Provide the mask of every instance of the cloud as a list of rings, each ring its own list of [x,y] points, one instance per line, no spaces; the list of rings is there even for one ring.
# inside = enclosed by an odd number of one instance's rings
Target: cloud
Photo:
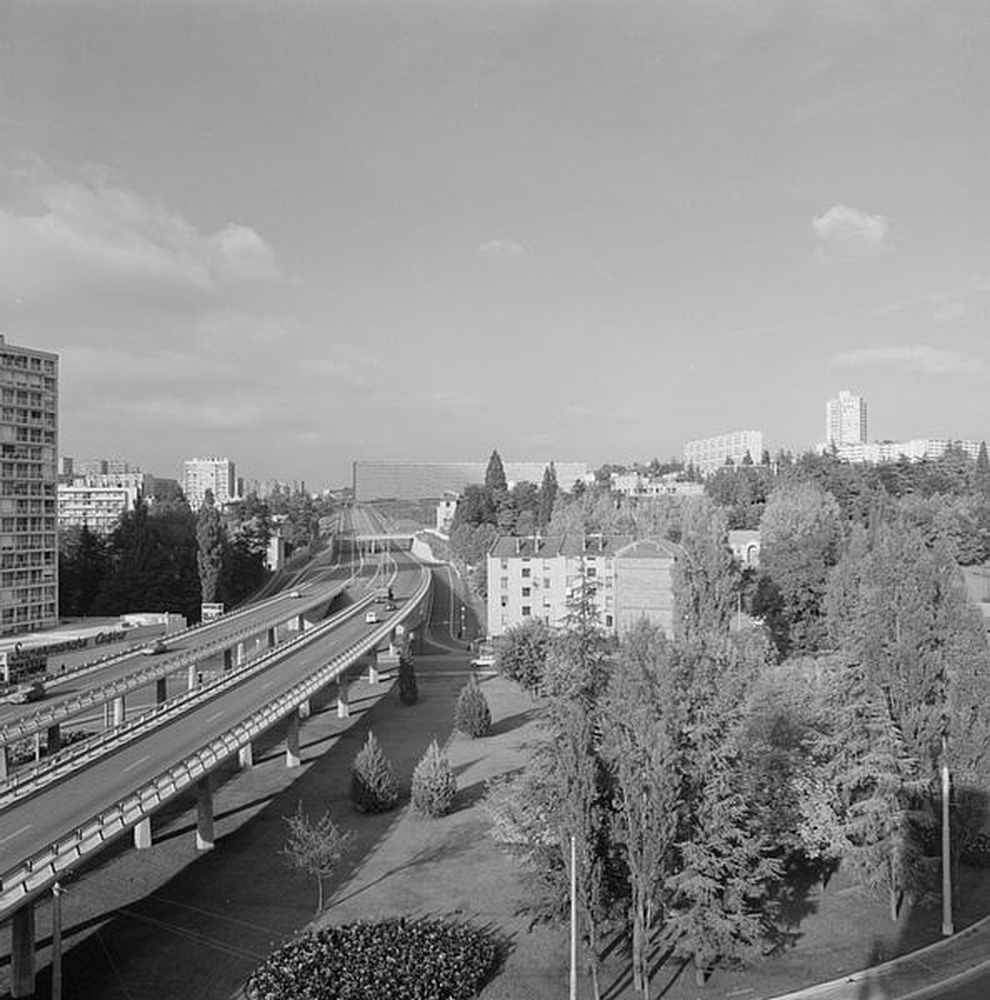
[[[480,244],[477,250],[479,256],[489,259],[512,259],[524,256],[527,252],[524,246],[517,242],[506,240],[496,239]]]
[[[902,366],[910,370],[930,374],[947,374],[979,372],[983,369],[982,363],[974,359],[966,359],[954,352],[932,348],[927,346],[914,346],[912,347],[887,347],[867,348],[837,353],[830,359],[833,365],[839,367],[856,367],[873,365]]]
[[[895,315],[905,311],[920,309],[928,311],[933,322],[940,323],[952,322],[966,314],[966,305],[951,293],[943,291],[914,296],[881,304],[872,310],[870,315],[877,316]]]
[[[883,215],[871,215],[855,208],[836,203],[821,215],[813,217],[811,225],[814,235],[822,244],[820,250],[828,259],[853,259],[869,257],[884,250],[888,227],[887,221]]]
[[[38,169],[26,181],[31,208],[0,204],[0,292],[17,299],[125,291],[132,296],[148,292],[211,295],[226,283],[274,279],[279,275],[273,252],[261,236],[252,228],[233,222],[213,233],[204,232],[163,204],[103,175],[69,181]]]

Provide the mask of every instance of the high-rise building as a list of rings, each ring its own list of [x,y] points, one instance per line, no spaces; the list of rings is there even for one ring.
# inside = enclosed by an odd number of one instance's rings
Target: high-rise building
[[[184,472],[183,489],[187,500],[193,510],[197,510],[202,506],[207,490],[211,490],[216,504],[221,506],[237,498],[236,489],[235,464],[226,457],[218,458],[193,458],[184,462]]]
[[[52,353],[8,345],[0,335],[0,636],[50,628],[57,625],[57,504],[58,356]]]
[[[830,448],[834,443],[836,446],[865,443],[867,439],[867,407],[865,399],[846,390],[840,390],[837,398],[828,400],[826,404],[826,443]]]

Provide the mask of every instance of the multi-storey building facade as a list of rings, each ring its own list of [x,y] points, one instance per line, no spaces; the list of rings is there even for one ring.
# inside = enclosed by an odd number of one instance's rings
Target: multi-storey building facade
[[[700,495],[704,492],[704,484],[679,480],[676,473],[660,476],[648,476],[633,472],[624,474],[613,473],[610,482],[611,491],[633,497],[687,496]]]
[[[0,636],[50,628],[57,625],[57,558],[56,517],[58,402],[58,359],[56,354],[8,345],[0,335]]]
[[[221,506],[237,498],[235,471],[235,464],[227,457],[193,458],[184,462],[184,473],[183,490],[189,504],[193,510],[197,510],[202,506],[207,490],[212,491],[215,503]]]
[[[623,632],[644,615],[671,633],[673,620],[673,571],[678,549],[660,540],[635,540],[628,536],[571,534],[560,536],[498,537],[487,555],[488,589],[488,628],[490,636],[502,635],[506,630],[537,616],[553,626],[564,624],[570,598],[583,583],[591,584],[602,624],[609,630]]]
[[[837,398],[828,400],[826,404],[826,445],[831,446],[852,445],[865,443],[867,439],[867,405],[865,399],[846,390],[840,390]]]
[[[106,535],[113,531],[124,513],[133,510],[141,493],[137,486],[112,486],[76,484],[70,485],[59,483],[58,488],[58,523],[60,528],[84,526],[96,534]]]
[[[975,461],[979,453],[980,443],[969,440],[937,439],[911,439],[903,442],[886,441],[836,445],[835,450],[838,458],[851,462],[867,462],[872,463],[895,462],[903,458],[913,462],[925,459],[936,459],[942,456],[951,448],[959,449]],[[829,451],[831,447],[827,444],[822,446],[822,451]]]
[[[752,462],[757,463],[761,461],[764,448],[762,432],[754,430],[728,432],[711,437],[687,442],[684,446],[684,464],[706,475],[727,464],[731,458],[732,463],[738,466],[746,459],[747,453]]]

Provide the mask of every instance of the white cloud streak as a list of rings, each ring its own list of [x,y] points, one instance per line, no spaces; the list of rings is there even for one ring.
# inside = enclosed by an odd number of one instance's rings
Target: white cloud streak
[[[524,256],[527,252],[524,246],[520,243],[508,240],[496,239],[482,243],[477,250],[480,257],[488,259],[514,259]]]
[[[980,372],[984,366],[977,360],[964,358],[955,352],[923,346],[886,347],[866,348],[836,353],[830,361],[835,367],[896,366],[927,374],[951,374]]]

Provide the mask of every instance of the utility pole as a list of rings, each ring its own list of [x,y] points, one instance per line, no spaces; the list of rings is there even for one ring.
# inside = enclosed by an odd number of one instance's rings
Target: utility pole
[[[942,744],[942,760],[941,775],[942,797],[942,936],[951,936],[954,932],[952,909],[951,850],[950,831],[950,795],[951,789],[947,750],[947,737],[943,733]]]
[[[570,1000],[577,1000],[577,945],[578,941],[577,922],[577,891],[576,868],[576,838],[571,834],[570,841],[570,975],[570,991],[569,996]]]

